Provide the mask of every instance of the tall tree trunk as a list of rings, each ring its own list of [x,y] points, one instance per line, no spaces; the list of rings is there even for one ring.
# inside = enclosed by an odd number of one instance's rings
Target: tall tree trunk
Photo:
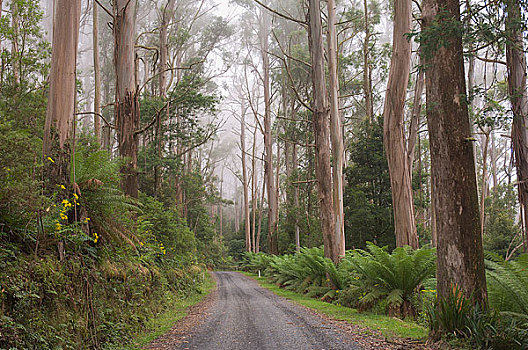
[[[247,252],[251,251],[251,236],[249,198],[248,188],[249,188],[247,169],[246,158],[245,135],[245,131],[246,127],[245,122],[245,116],[247,109],[244,103],[243,98],[241,101],[241,110],[240,123],[241,127],[240,138],[241,153],[242,171],[244,210],[243,209],[245,236],[246,250]]]
[[[116,79],[115,117],[119,154],[127,159],[126,165],[121,170],[124,175],[122,182],[122,187],[126,195],[136,198],[138,197],[138,179],[137,164],[138,142],[139,138],[136,132],[139,128],[139,121],[140,113],[135,80],[135,50],[136,28],[136,1],[124,0],[114,0],[114,22],[113,26],[115,43],[114,56]]]
[[[219,234],[219,240],[221,244],[223,241],[223,205],[221,202],[220,206],[220,210],[219,219],[220,223]],[[221,175],[220,192],[220,198],[223,199],[223,189],[224,175],[225,163],[222,167]]]
[[[94,129],[95,137],[98,143],[102,142],[101,141],[101,119],[99,115],[101,114],[101,97],[100,66],[98,38],[99,34],[98,27],[98,5],[94,0],[93,5],[93,50],[94,72],[94,83],[95,87],[94,98]]]
[[[423,69],[420,69],[417,75],[415,86],[414,96],[413,101],[413,106],[411,116],[411,120],[409,128],[409,138],[407,142],[407,159],[409,174],[412,183],[413,164],[415,159],[415,150],[416,142],[418,138],[418,134],[420,127],[420,119],[422,107],[422,96],[424,88],[425,82],[425,73]]]
[[[524,51],[523,33],[521,27],[522,20],[519,0],[507,0],[506,3],[506,30],[508,37],[506,44],[506,55],[508,74],[508,86],[513,115],[512,134],[512,138],[517,176],[519,202],[523,216],[523,238],[525,252],[528,252],[528,235],[527,231],[528,221],[528,102],[526,68],[526,57]]]
[[[21,57],[19,51],[19,16],[18,3],[15,1],[11,1],[11,15],[13,32],[12,35],[12,45],[11,52],[13,63],[12,61],[14,83],[18,86],[20,83],[20,63]],[[54,19],[54,27],[55,25],[55,16]],[[54,11],[54,17],[56,12]]]
[[[497,164],[496,146],[495,141],[495,137],[493,132],[491,132],[490,135],[491,146],[490,149],[490,163],[491,175],[493,183],[493,187],[494,191],[497,190],[498,183]]]
[[[482,159],[483,163],[482,170],[481,187],[480,210],[480,216],[481,234],[482,238],[484,234],[485,210],[485,201],[488,194],[488,167],[487,163],[489,143],[489,135],[491,131],[484,132],[483,152],[483,156]]]
[[[58,140],[58,148],[63,149],[66,140],[69,136],[71,131],[74,112],[75,96],[76,63],[81,6],[81,0],[58,0],[57,6],[54,15],[54,32],[53,37],[49,95],[45,122],[43,144],[43,156],[46,161],[48,156],[53,156],[53,150]]]
[[[432,183],[432,197],[435,209],[438,238],[437,287],[439,298],[445,298],[452,294],[456,285],[467,298],[471,297],[473,302],[485,307],[487,303],[486,281],[482,241],[480,231],[479,208],[475,167],[467,100],[461,31],[437,32],[438,28],[460,26],[460,5],[458,0],[424,0],[423,5],[423,30],[427,35],[422,46],[422,54],[425,58],[426,76],[427,115],[430,144]],[[442,46],[437,42],[442,34]]]
[[[299,252],[301,247],[300,242],[300,236],[299,217],[298,212],[299,214],[299,185],[295,183],[294,194],[294,200],[295,214],[296,212],[295,219],[295,241],[296,251]],[[292,153],[292,166],[294,171],[298,174],[298,164],[297,145],[298,144],[294,143]],[[295,177],[298,178],[298,176]]]
[[[263,205],[265,195],[266,191],[266,185],[267,181],[264,180],[262,183],[262,193],[260,197],[259,206],[259,221],[258,225],[256,241],[255,246],[255,251],[256,253],[260,252],[260,241],[262,225],[263,213],[264,210]]]
[[[165,96],[167,88],[167,73],[169,68],[168,59],[168,27],[171,21],[174,14],[174,9],[176,2],[175,0],[168,0],[162,14],[160,29],[160,35],[159,39],[160,51],[159,77],[160,91],[160,96]]]
[[[264,99],[265,110],[264,119],[264,137],[265,159],[265,173],[268,198],[268,239],[269,253],[274,254],[278,254],[278,245],[276,228],[277,226],[276,220],[278,207],[276,209],[276,192],[274,180],[273,157],[273,146],[271,116],[270,70],[270,65],[268,51],[269,51],[268,32],[270,26],[268,13],[262,9],[260,27],[259,31],[261,55],[262,59]]]
[[[374,119],[372,90],[369,53],[370,55],[370,35],[371,37],[369,19],[368,0],[363,0],[364,10],[364,16],[365,36],[363,44],[363,86],[365,101],[366,120],[370,123],[372,123]]]
[[[256,214],[258,199],[258,195],[257,191],[258,191],[256,184],[256,146],[257,126],[256,122],[255,124],[253,135],[252,154],[252,177],[251,181],[252,191],[252,245],[252,250],[255,254],[256,252]]]
[[[280,183],[280,176],[281,154],[280,143],[277,139],[276,146],[276,162],[275,167],[276,165],[275,174],[275,219],[274,218],[275,226],[274,230],[275,234],[275,239],[274,243],[275,245],[274,249],[276,249],[276,253],[279,254],[278,243],[278,229],[279,217]]]
[[[343,179],[344,153],[343,134],[340,111],[339,110],[339,90],[338,69],[337,46],[336,21],[336,8],[335,0],[327,0],[328,18],[327,22],[328,32],[327,42],[328,46],[328,64],[329,78],[330,100],[330,134],[332,146],[333,170],[332,174],[333,178],[333,201],[335,220],[335,231],[336,253],[339,259],[345,256],[344,208],[343,207]]]
[[[313,105],[313,124],[315,140],[315,151],[316,165],[315,172],[318,183],[319,195],[319,204],[321,216],[321,226],[322,230],[325,256],[337,263],[339,259],[336,249],[335,234],[335,219],[333,203],[332,182],[332,178],[330,162],[329,125],[329,119],[330,109],[328,104],[325,79],[325,64],[320,4],[320,0],[309,0],[309,45],[311,61],[313,93],[314,94]]]
[[[112,132],[112,130],[110,126],[105,123],[102,128],[102,147],[111,153],[113,145]],[[105,104],[106,104],[110,103],[111,99],[110,92],[110,83],[109,81],[105,81],[104,86],[104,98]]]
[[[400,247],[408,245],[415,249],[419,247],[415,220],[411,178],[409,169],[413,165],[408,163],[407,149],[405,141],[404,126],[404,112],[411,61],[411,44],[405,36],[411,29],[411,0],[394,0],[394,9],[395,13],[394,22],[392,56],[384,109],[384,142],[389,168],[395,224],[396,245]]]

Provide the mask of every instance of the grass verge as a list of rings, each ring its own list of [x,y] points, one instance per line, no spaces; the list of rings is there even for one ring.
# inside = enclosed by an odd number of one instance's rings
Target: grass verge
[[[332,304],[308,297],[304,295],[280,288],[274,284],[268,283],[265,277],[259,277],[253,273],[241,272],[254,279],[263,287],[282,297],[309,308],[336,320],[343,320],[369,329],[378,331],[384,336],[388,338],[409,338],[419,340],[423,340],[427,337],[428,333],[427,329],[414,322],[404,321],[400,319],[383,315],[368,313],[360,313],[356,310],[350,308]]]
[[[206,274],[206,278],[204,283],[202,286],[202,293],[195,293],[183,299],[179,298],[171,302],[172,306],[156,317],[146,322],[145,329],[142,333],[137,335],[133,341],[132,344],[125,348],[127,350],[141,350],[142,348],[170,330],[175,323],[186,316],[188,313],[188,308],[200,302],[215,289],[216,283],[210,274]]]

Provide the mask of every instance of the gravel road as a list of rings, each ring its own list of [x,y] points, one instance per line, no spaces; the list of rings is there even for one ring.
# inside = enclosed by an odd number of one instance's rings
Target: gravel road
[[[176,349],[217,350],[257,350],[264,349],[275,350],[286,349],[290,350],[299,349],[335,350],[339,349],[356,350],[361,349],[357,344],[347,339],[345,335],[322,318],[277,296],[269,291],[261,287],[254,281],[236,272],[215,272],[217,283],[217,300],[206,320],[191,333]]]

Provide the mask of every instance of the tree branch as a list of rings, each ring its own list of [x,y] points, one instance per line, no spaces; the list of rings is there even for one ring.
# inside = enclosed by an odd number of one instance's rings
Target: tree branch
[[[269,7],[260,1],[258,0],[254,0],[255,2],[267,10],[280,17],[285,19],[299,24],[306,27],[307,25],[307,23],[306,22],[286,15],[280,12]]]
[[[102,114],[94,112],[79,112],[74,114],[75,115],[95,115],[102,119],[108,127],[113,128],[115,127],[107,121]]]
[[[106,7],[99,2],[99,0],[94,0],[99,6],[100,7],[113,19],[115,19],[115,17],[113,13],[109,11]]]

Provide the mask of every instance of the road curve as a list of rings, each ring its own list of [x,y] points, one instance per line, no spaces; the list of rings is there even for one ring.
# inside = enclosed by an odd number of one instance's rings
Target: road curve
[[[361,348],[349,340],[335,328],[322,318],[277,296],[271,292],[261,287],[255,282],[236,272],[215,272],[217,283],[217,300],[206,320],[182,343],[172,349],[219,350],[278,350],[282,349],[323,350],[357,350]]]

